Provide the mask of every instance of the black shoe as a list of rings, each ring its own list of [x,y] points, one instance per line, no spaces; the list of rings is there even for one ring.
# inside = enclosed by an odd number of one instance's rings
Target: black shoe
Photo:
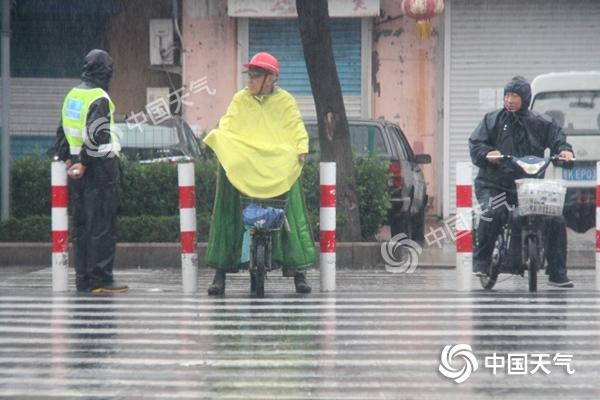
[[[250,289],[251,293],[255,293],[256,291],[256,274],[252,273],[250,273]]]
[[[488,275],[488,268],[484,265],[478,265],[474,264],[473,267],[473,275],[477,277],[487,277]]]
[[[223,295],[225,292],[225,281],[226,275],[225,271],[217,270],[215,273],[214,278],[212,283],[208,289],[208,295]]]
[[[307,283],[306,280],[305,274],[299,272],[294,275],[294,280],[295,288],[297,293],[310,293],[312,289],[311,288]]]
[[[568,278],[566,274],[561,274],[563,275],[550,275],[548,283],[548,285],[557,287],[566,288],[572,288],[574,287],[574,283]]]
[[[98,285],[93,285],[91,291],[91,292],[96,293],[123,293],[128,291],[128,286],[117,281],[111,281],[111,282]]]
[[[91,286],[89,277],[86,276],[76,275],[75,283],[76,289],[78,293],[89,293],[92,291],[93,287]]]
[[[77,293],[91,293],[92,291],[92,287],[88,286],[79,285],[77,286],[76,287]]]

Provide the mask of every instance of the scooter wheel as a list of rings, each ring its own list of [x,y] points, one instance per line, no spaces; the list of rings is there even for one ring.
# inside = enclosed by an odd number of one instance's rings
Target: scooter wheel
[[[487,290],[491,290],[494,286],[497,281],[500,271],[500,267],[502,260],[501,253],[503,250],[504,242],[503,235],[499,234],[496,240],[493,253],[492,258],[490,265],[488,269],[487,276],[480,277],[480,281],[483,288]]]
[[[256,296],[260,298],[264,297],[265,287],[266,261],[265,258],[265,247],[263,243],[259,243],[256,247],[256,257],[257,261],[255,277],[256,289]]]
[[[537,244],[537,240],[533,237],[529,237],[527,243],[528,248],[527,249],[528,258],[527,262],[528,270],[528,274],[529,292],[537,292],[537,273],[540,262]]]

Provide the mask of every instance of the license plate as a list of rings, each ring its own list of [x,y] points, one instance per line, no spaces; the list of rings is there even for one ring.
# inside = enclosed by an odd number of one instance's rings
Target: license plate
[[[596,166],[575,166],[570,169],[563,168],[562,172],[562,176],[564,180],[575,181],[596,181]]]

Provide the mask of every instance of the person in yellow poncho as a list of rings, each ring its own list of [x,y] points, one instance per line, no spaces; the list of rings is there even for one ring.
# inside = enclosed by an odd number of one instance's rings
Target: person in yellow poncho
[[[208,290],[209,295],[224,295],[226,273],[238,271],[245,263],[241,259],[244,230],[241,212],[240,195],[256,198],[272,198],[288,193],[287,219],[290,229],[278,232],[273,238],[273,262],[282,266],[285,276],[294,276],[295,289],[299,293],[309,293],[311,288],[306,281],[305,270],[316,261],[316,253],[313,237],[307,220],[304,199],[299,179],[308,149],[308,137],[297,105],[292,95],[275,85],[279,75],[279,63],[270,53],[262,52],[256,54],[245,67],[249,77],[248,86],[236,93],[219,125],[204,138],[204,142],[215,152],[220,164],[206,260],[208,266],[216,269],[214,279]]]

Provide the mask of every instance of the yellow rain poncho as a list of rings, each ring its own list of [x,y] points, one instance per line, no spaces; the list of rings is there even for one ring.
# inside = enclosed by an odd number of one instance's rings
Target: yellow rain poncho
[[[273,94],[255,98],[247,88],[236,93],[224,116],[220,120],[218,128],[213,130],[204,138],[204,142],[213,149],[231,184],[243,194],[257,198],[268,198],[277,196],[289,191],[300,175],[302,167],[297,155],[308,153],[308,137],[300,114],[293,96],[283,89],[276,89]]]
[[[307,218],[304,198],[299,177],[302,167],[297,155],[308,153],[308,138],[300,113],[292,96],[283,89],[278,89],[272,94],[257,99],[245,89],[235,95],[226,113],[220,121],[218,128],[210,132],[204,140],[215,152],[222,167],[218,173],[214,206],[205,262],[210,267],[231,272],[248,267],[241,257],[244,232],[240,194],[258,198],[269,198],[288,192],[288,204],[286,212],[289,229],[283,229],[273,234],[273,263],[283,267],[284,275],[308,269],[316,261],[316,251],[312,234]]]

